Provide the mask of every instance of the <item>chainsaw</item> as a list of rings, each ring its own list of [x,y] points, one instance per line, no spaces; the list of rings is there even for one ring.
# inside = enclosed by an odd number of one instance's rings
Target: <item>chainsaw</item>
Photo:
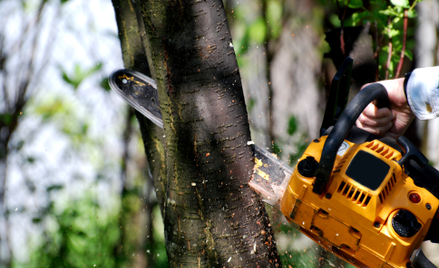
[[[439,172],[428,164],[428,159],[406,138],[402,136],[397,140],[378,137],[354,126],[356,120],[366,106],[374,100],[379,108],[388,105],[387,91],[381,84],[372,84],[360,91],[347,106],[353,59],[347,58],[340,67],[332,81],[327,104],[320,132],[320,137],[311,142],[293,169],[265,149],[255,145],[255,165],[253,177],[249,184],[262,198],[265,202],[273,206],[278,206],[288,222],[295,226],[304,234],[334,254],[357,267],[395,267],[414,268],[435,267],[422,252],[420,248],[422,241],[429,240],[435,243],[439,243]],[[157,125],[163,128],[162,116],[160,111],[156,84],[154,80],[139,72],[123,69],[111,74],[109,81],[111,88],[125,99],[130,105]]]

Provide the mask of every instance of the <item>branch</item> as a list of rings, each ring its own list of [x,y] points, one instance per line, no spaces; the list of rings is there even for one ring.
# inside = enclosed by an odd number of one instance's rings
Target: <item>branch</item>
[[[341,23],[340,29],[341,27],[340,34],[340,48],[343,55],[347,54],[346,53],[345,49],[344,34],[344,21],[346,14],[350,1],[351,0],[348,0],[348,1],[344,9],[343,14],[340,18],[339,16]],[[337,5],[340,11],[341,8],[340,5],[339,0],[337,0]]]
[[[404,59],[405,52],[406,46],[407,31],[408,17],[408,12],[406,9],[404,12],[404,23],[403,27],[404,31],[403,36],[403,44],[401,53],[400,58],[395,76],[395,78],[399,77],[402,67]]]
[[[389,68],[391,62],[391,58],[393,46],[390,33],[390,27],[388,29],[389,42],[388,47],[389,47],[388,56],[385,68],[385,79],[387,80],[389,77],[389,72],[388,68]],[[388,25],[390,26],[391,22],[390,17],[388,19]]]

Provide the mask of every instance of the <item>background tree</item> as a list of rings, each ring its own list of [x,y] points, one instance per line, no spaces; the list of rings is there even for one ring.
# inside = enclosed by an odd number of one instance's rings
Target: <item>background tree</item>
[[[51,49],[51,44],[47,44],[46,48],[40,49],[42,32],[45,30],[42,15],[46,7],[46,1],[40,1],[36,14],[31,18],[32,22],[27,24],[23,17],[16,23],[23,28],[23,36],[6,42],[4,30],[0,33],[0,97],[2,100],[0,103],[0,210],[0,266],[8,268],[11,264],[11,248],[10,244],[8,216],[5,200],[7,181],[7,164],[10,151],[16,150],[17,144],[11,144],[11,141],[18,126],[26,105],[35,88],[35,83],[37,83],[42,71],[47,64],[48,55]],[[49,33],[50,38],[55,38],[56,32],[51,30]],[[37,55],[36,53],[42,51],[44,55]],[[19,71],[13,71],[14,67]],[[27,43],[31,43],[30,47]]]
[[[1,95],[0,99],[2,138],[8,139],[3,151],[1,180],[3,184],[1,230],[7,232],[1,234],[1,267],[81,267],[94,265],[109,267],[133,267],[132,263],[141,262],[140,253],[133,250],[135,238],[143,242],[141,234],[163,241],[161,232],[150,234],[143,232],[147,225],[151,230],[158,228],[146,218],[160,213],[158,209],[153,210],[156,202],[151,187],[145,185],[141,168],[145,163],[144,156],[137,158],[143,151],[136,149],[139,139],[137,123],[132,120],[133,115],[126,112],[124,103],[109,91],[108,83],[104,78],[121,63],[120,58],[113,58],[108,54],[117,53],[120,49],[116,37],[116,25],[112,16],[112,4],[100,5],[106,1],[24,1],[0,1],[0,14],[1,66],[0,71]],[[153,256],[157,261],[166,260],[166,255],[159,251]],[[155,252],[140,250],[144,258]],[[140,216],[128,219],[134,211]],[[142,197],[133,199],[134,193]],[[122,188],[126,190],[121,198]],[[107,20],[105,12],[110,15]]]

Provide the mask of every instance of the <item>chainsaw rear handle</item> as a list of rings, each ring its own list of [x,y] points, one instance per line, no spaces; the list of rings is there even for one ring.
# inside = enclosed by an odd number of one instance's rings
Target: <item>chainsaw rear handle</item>
[[[345,110],[337,121],[327,138],[323,149],[319,165],[315,173],[316,180],[312,191],[320,195],[323,192],[330,177],[338,150],[348,135],[351,129],[359,116],[369,103],[377,99],[377,107],[389,107],[389,102],[387,92],[384,86],[378,83],[376,83],[368,86],[358,93],[347,106]]]

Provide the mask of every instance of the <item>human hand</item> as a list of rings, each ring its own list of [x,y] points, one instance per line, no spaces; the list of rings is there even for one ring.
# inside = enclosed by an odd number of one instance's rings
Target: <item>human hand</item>
[[[389,108],[383,108],[379,109],[372,103],[367,106],[358,118],[356,122],[357,127],[379,136],[387,136],[396,139],[400,137],[406,130],[414,118],[415,116],[409,106],[404,91],[404,78],[399,78],[399,79],[379,81],[386,89],[388,94],[390,106]],[[365,87],[370,84],[365,84],[362,89]]]

